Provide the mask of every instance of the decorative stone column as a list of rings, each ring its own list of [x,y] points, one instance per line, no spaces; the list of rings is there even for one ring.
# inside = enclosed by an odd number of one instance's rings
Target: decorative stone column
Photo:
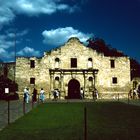
[[[60,98],[63,97],[64,99],[64,74],[61,70],[60,77],[60,83],[61,81],[60,86]]]
[[[83,71],[84,83],[84,99],[86,94],[87,94],[87,89],[86,91],[87,87],[87,79],[86,81],[87,75],[87,71]]]
[[[53,89],[53,85],[54,81],[53,83],[54,79],[54,74],[50,72],[50,89],[49,98],[50,100]]]

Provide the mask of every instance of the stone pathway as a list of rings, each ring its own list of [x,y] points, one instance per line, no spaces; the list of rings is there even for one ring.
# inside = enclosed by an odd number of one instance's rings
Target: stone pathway
[[[24,115],[23,108],[23,101],[19,100],[15,100],[17,101],[10,101],[10,118],[9,116],[10,123],[14,122],[16,120],[20,117]],[[8,102],[6,101],[0,101],[0,130],[1,130],[6,126],[8,125]],[[27,104],[25,104],[25,111],[26,113],[30,111],[32,108],[32,104],[31,102]],[[33,106],[35,107],[37,104],[37,103]]]

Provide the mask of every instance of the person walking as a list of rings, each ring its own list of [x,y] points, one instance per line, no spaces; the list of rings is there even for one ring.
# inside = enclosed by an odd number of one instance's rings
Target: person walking
[[[26,102],[27,94],[27,88],[25,86],[23,96],[23,101]]]

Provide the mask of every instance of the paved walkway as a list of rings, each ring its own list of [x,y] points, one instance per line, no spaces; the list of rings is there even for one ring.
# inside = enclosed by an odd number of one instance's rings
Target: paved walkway
[[[9,112],[10,116],[9,118],[10,123],[14,122],[15,120],[24,115],[23,102],[24,101],[18,100],[14,101],[10,101],[9,105],[10,107],[9,111],[10,113]],[[0,129],[1,131],[4,127],[8,125],[8,102],[6,101],[0,101]],[[25,104],[25,113],[29,112],[32,108],[32,104],[31,102],[27,104]],[[37,102],[36,104],[33,106],[36,106]]]

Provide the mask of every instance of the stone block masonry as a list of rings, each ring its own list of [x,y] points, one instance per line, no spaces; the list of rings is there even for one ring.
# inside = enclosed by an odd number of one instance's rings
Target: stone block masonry
[[[121,98],[127,97],[129,91],[131,87],[130,84],[130,61],[129,57],[124,56],[120,57],[116,57],[106,56],[102,53],[98,53],[97,51],[92,49],[85,46],[80,42],[78,38],[70,38],[64,45],[52,50],[49,52],[45,52],[41,58],[32,57],[28,58],[24,57],[17,57],[16,62],[16,81],[19,86],[19,92],[23,92],[24,87],[29,87],[31,93],[35,86],[39,92],[42,87],[44,89],[47,98],[53,98],[52,92],[57,88],[60,92],[60,96],[59,98],[63,99],[70,98],[74,99],[76,98],[80,98],[80,89],[82,88],[84,91],[84,98],[90,99],[93,98],[93,92],[96,88],[100,98],[112,98],[116,97],[119,93]]]

